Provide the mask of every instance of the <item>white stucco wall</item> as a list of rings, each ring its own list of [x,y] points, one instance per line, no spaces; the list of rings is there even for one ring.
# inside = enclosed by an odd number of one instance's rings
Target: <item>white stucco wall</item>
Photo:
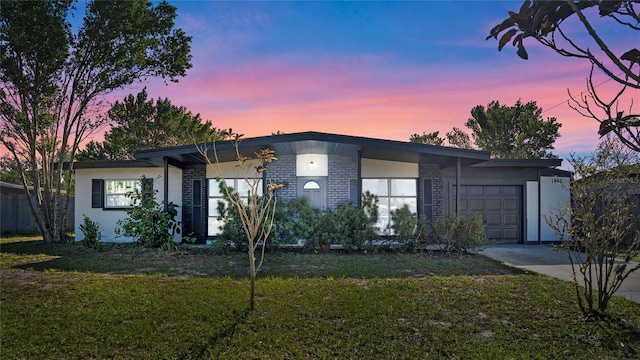
[[[539,242],[539,225],[540,221],[539,216],[539,181],[526,181],[526,242]]]
[[[566,177],[562,177],[540,176],[540,183],[540,239],[542,241],[556,241],[560,240],[555,231],[549,226],[545,220],[547,216],[552,217],[558,214],[562,209],[570,207],[570,178]]]
[[[243,171],[238,161],[233,161],[221,163],[207,164],[206,169],[206,177],[209,179],[217,178],[221,176],[227,179],[240,178],[244,178]],[[247,175],[250,178],[260,178],[263,176],[253,169],[262,163],[258,160],[248,160],[245,164],[248,170]]]
[[[419,163],[399,162],[392,161],[362,158],[361,161],[361,174],[363,178],[419,178]]]
[[[79,227],[83,222],[83,214],[88,215],[90,219],[102,225],[102,242],[131,242],[135,240],[127,237],[116,237],[115,230],[117,221],[126,217],[125,210],[114,210],[91,207],[91,189],[92,179],[115,180],[137,180],[143,176],[154,179],[153,186],[156,191],[156,202],[161,203],[164,199],[164,191],[163,168],[112,168],[90,169],[75,169],[75,189],[76,193],[75,200],[75,236],[77,241],[82,240],[84,237]],[[168,200],[179,206],[178,210],[177,221],[182,221],[182,172],[179,168],[169,167],[169,189]],[[177,235],[174,240],[180,241],[181,237]]]

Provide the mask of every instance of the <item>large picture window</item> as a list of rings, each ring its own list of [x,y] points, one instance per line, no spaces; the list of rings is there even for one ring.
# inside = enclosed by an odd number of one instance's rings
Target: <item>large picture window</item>
[[[105,188],[104,208],[125,208],[133,206],[133,199],[127,195],[133,192],[136,190],[141,191],[141,184],[139,180],[104,180]]]
[[[215,236],[221,233],[220,228],[224,225],[224,221],[220,218],[220,214],[218,210],[218,203],[225,200],[219,186],[219,180],[215,179],[208,179],[208,217],[207,236]],[[250,184],[244,179],[225,179],[226,186],[234,189],[241,197],[247,201],[251,190]],[[263,196],[261,180],[258,180],[257,196]]]
[[[381,234],[392,235],[390,212],[398,209],[402,207],[406,204],[412,213],[417,213],[417,184],[416,179],[374,178],[367,179],[362,179],[362,192],[367,191],[378,197],[378,223],[375,225]]]

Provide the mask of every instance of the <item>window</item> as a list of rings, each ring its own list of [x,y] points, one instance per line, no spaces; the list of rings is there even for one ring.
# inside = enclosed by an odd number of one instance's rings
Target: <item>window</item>
[[[320,189],[320,185],[315,181],[308,181],[303,185],[303,189],[306,190],[318,190]]]
[[[216,179],[208,179],[208,217],[207,236],[216,236],[221,232],[220,228],[225,222],[220,218],[220,214],[218,210],[218,203],[224,200],[223,195],[219,187],[219,181]],[[239,193],[240,197],[248,201],[251,188],[250,184],[244,179],[225,179],[226,186],[230,187]],[[262,181],[258,180],[259,182],[257,190],[258,191],[257,195],[262,197]]]
[[[362,193],[368,191],[372,194],[377,196],[379,201],[378,206],[378,223],[375,225],[382,234],[391,234],[390,212],[398,209],[406,204],[412,213],[417,213],[417,187],[416,179],[405,179],[382,178],[378,179],[362,179]]]
[[[142,191],[140,180],[104,180],[105,188],[104,208],[125,208],[133,206],[133,199],[127,195],[135,190]]]

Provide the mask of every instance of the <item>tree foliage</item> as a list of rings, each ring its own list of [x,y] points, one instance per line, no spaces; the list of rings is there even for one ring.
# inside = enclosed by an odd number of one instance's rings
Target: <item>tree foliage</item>
[[[509,43],[517,47],[517,55],[524,60],[529,58],[525,45],[526,39],[532,39],[563,56],[587,60],[591,65],[588,81],[588,95],[579,100],[570,97],[584,109],[577,111],[585,117],[596,119],[601,124],[599,132],[601,136],[613,131],[625,145],[640,152],[640,114],[632,112],[631,107],[627,112],[615,110],[611,111],[612,104],[617,104],[623,93],[629,89],[640,89],[640,50],[637,39],[640,28],[640,2],[636,0],[619,0],[535,1],[525,0],[517,12],[511,11],[506,19],[491,29],[487,39],[493,38],[498,41],[498,50],[502,50]],[[608,77],[621,85],[621,89],[612,99],[603,101],[602,96],[598,96],[593,85],[594,69],[598,69]],[[628,46],[614,47],[607,44],[608,40],[598,33],[596,23],[601,26],[620,30],[618,34],[630,40]],[[597,115],[586,100],[592,100],[596,106],[605,111]],[[582,36],[574,30],[581,26],[588,36]]]
[[[497,101],[493,101],[485,107],[478,105],[471,110],[471,117],[464,125],[472,130],[472,135],[475,145],[482,150],[491,152],[492,157],[499,158],[518,158],[522,159],[533,158],[556,158],[549,150],[553,150],[553,144],[558,137],[561,124],[556,122],[556,118],[548,118],[545,122],[541,115],[542,109],[538,107],[534,101],[523,104],[519,101],[512,107],[502,105]]]
[[[203,122],[199,114],[193,115],[183,107],[172,105],[169,99],[148,100],[148,94],[145,88],[135,96],[129,94],[122,102],[116,101],[107,114],[109,122],[114,125],[111,129],[104,134],[104,141],[100,142],[92,141],[88,143],[85,149],[78,154],[78,160],[123,160],[134,159],[134,152],[138,150],[201,143],[214,140],[216,135],[216,130],[209,121]]]
[[[449,145],[457,148],[468,149],[473,149],[474,147],[468,134],[461,129],[456,127],[454,127],[451,131],[446,133],[447,141]]]
[[[0,159],[0,181],[15,184],[22,184],[22,177],[16,162],[9,154],[4,154]],[[30,180],[25,178],[27,185],[31,185]]]
[[[499,41],[499,51],[510,42],[518,48],[517,55],[524,59],[529,59],[524,43],[525,39],[530,38],[564,56],[586,59],[610,77],[621,84],[640,89],[640,72],[632,69],[635,64],[640,64],[640,49],[636,47],[616,49],[609,48],[603,39],[599,36],[587,15],[607,19],[609,26],[618,26],[634,31],[640,30],[640,11],[635,8],[639,5],[637,0],[612,1],[607,0],[551,1],[535,1],[525,0],[517,13],[510,10],[509,16],[501,23],[492,28],[487,39],[494,38]],[[597,47],[590,47],[586,44],[580,42],[574,37],[575,32],[566,30],[564,25],[571,26],[570,20],[575,18],[580,22]],[[597,13],[587,13],[587,10],[597,10]],[[614,50],[619,50],[619,54],[615,54]],[[638,46],[637,42],[631,46]]]
[[[424,133],[420,135],[416,133],[412,134],[409,140],[410,142],[415,143],[428,144],[433,145],[440,146],[444,145],[444,140],[439,135],[439,131],[428,133]]]
[[[146,0],[89,2],[81,25],[75,29],[69,21],[74,2],[67,0],[55,1],[3,1],[0,7],[0,116],[2,120],[0,131],[0,141],[12,155],[23,177],[23,184],[28,192],[26,178],[33,183],[36,200],[29,204],[45,241],[59,241],[64,238],[68,200],[63,200],[60,194],[71,186],[70,176],[64,177],[63,163],[73,163],[81,143],[101,124],[97,114],[101,108],[101,101],[106,94],[149,77],[159,77],[173,82],[191,67],[190,39],[182,30],[174,28],[176,8],[163,1],[154,5]]]

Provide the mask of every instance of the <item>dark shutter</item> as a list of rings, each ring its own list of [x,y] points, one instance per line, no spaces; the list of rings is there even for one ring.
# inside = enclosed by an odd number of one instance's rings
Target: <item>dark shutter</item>
[[[92,179],[91,192],[91,208],[103,208],[104,204],[104,180],[100,179]]]
[[[424,215],[431,223],[433,220],[433,207],[432,184],[432,179],[423,179],[423,207]]]
[[[202,180],[193,180],[193,185],[192,192],[193,196],[192,203],[192,212],[191,225],[190,230],[199,240],[202,234],[202,223],[203,218],[202,205],[203,200],[202,191]]]
[[[360,198],[361,194],[359,193],[358,184],[358,180],[356,179],[350,179],[349,182],[349,201],[350,203],[355,205],[359,205]]]

